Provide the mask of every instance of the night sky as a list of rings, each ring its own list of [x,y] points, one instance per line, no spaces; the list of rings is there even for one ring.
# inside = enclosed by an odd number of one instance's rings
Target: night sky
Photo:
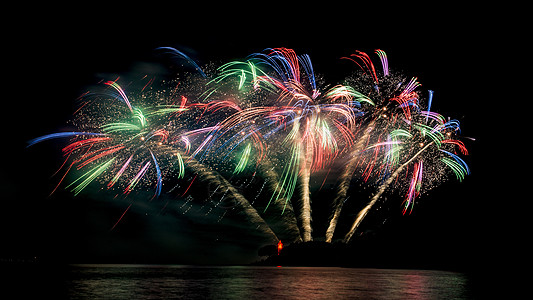
[[[471,268],[498,241],[501,227],[487,223],[498,212],[492,211],[501,194],[491,159],[495,151],[487,117],[493,100],[486,85],[498,76],[487,62],[488,29],[469,17],[470,12],[456,13],[452,21],[441,15],[420,15],[415,22],[379,22],[370,18],[358,19],[348,12],[338,18],[321,19],[316,16],[299,20],[269,19],[264,17],[252,20],[239,16],[155,18],[146,19],[124,16],[119,20],[97,9],[100,14],[76,15],[52,22],[41,18],[27,21],[32,25],[13,34],[6,60],[10,61],[10,75],[4,90],[9,97],[3,99],[3,158],[0,181],[2,194],[0,228],[2,239],[0,258],[32,258],[69,263],[100,262],[137,263],[224,264],[247,263],[258,259],[257,250],[266,242],[241,220],[229,218],[220,224],[212,217],[202,217],[193,213],[181,214],[177,207],[160,212],[162,205],[170,196],[163,195],[159,200],[137,200],[116,229],[110,230],[130,201],[115,200],[104,193],[97,193],[98,183],[76,197],[65,191],[48,196],[57,181],[52,175],[61,163],[61,142],[48,142],[26,149],[26,141],[42,135],[68,129],[68,122],[75,107],[75,99],[103,76],[127,74],[142,64],[157,61],[152,49],[170,45],[186,52],[201,65],[240,59],[269,47],[285,47],[310,55],[316,72],[333,82],[356,70],[356,65],[338,59],[359,50],[370,52],[378,48],[387,51],[390,67],[419,78],[423,90],[435,90],[433,110],[461,121],[462,136],[476,138],[468,146],[470,155],[466,158],[472,173],[461,183],[453,179],[420,198],[411,216],[401,216],[401,208],[392,209],[386,223],[375,230],[392,255],[403,253],[443,264],[450,262],[459,267]],[[315,235],[323,235],[323,220],[330,213],[314,209]],[[313,203],[321,201],[313,197]],[[401,202],[401,195],[395,201]]]

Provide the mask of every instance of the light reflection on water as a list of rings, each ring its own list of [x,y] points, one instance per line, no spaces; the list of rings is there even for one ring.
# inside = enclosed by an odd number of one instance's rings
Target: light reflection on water
[[[78,265],[72,266],[67,283],[67,290],[69,298],[92,298],[130,299],[147,298],[186,299],[325,299],[333,298],[343,299],[468,299],[469,291],[468,280],[464,274],[444,271],[422,270],[365,269],[309,267],[207,267],[183,266],[116,265]]]

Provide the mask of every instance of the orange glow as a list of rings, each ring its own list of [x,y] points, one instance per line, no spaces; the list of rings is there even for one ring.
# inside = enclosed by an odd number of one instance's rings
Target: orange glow
[[[279,256],[280,252],[283,248],[283,244],[280,239],[277,245],[278,254]]]

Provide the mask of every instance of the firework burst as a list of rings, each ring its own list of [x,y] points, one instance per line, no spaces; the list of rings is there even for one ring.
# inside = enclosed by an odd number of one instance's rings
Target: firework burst
[[[82,174],[65,187],[77,195],[81,192],[91,183],[97,179],[109,189],[119,187],[123,194],[130,194],[143,180],[147,185],[154,184],[154,198],[160,195],[163,183],[163,177],[174,172],[178,178],[184,177],[184,169],[183,160],[179,152],[169,152],[163,145],[171,144],[170,133],[176,131],[177,127],[176,115],[184,113],[189,109],[178,105],[157,105],[145,108],[141,105],[133,105],[129,98],[119,84],[115,81],[106,81],[102,91],[97,94],[87,94],[82,101],[82,109],[78,110],[74,123],[83,131],[57,133],[41,137],[30,141],[30,145],[52,138],[71,138],[70,143],[62,149],[65,160],[63,166],[67,166],[59,186],[67,174],[73,170]]]
[[[245,137],[252,136],[258,141],[268,140],[270,153],[282,153],[287,159],[281,172],[280,181],[274,189],[267,207],[273,202],[284,201],[285,205],[291,200],[299,180],[301,193],[300,202],[303,241],[311,241],[311,205],[309,183],[312,172],[326,168],[347,147],[353,144],[353,133],[357,120],[362,114],[361,105],[374,105],[370,99],[349,86],[337,85],[322,92],[317,83],[309,55],[297,55],[293,50],[284,48],[267,49],[265,53],[252,54],[247,61],[228,63],[220,68],[220,75],[211,82],[217,84],[207,94],[212,97],[227,84],[236,85],[236,89],[244,91],[245,95],[239,99],[239,104],[232,102],[225,105],[239,105],[240,109],[220,123],[220,136],[236,131],[229,140],[245,141]],[[260,144],[261,153],[265,153],[264,145]],[[240,133],[243,138],[233,138]],[[228,79],[238,78],[227,83]]]
[[[416,77],[406,77],[389,69],[387,53],[376,50],[382,69],[376,68],[368,54],[358,51],[344,59],[354,62],[363,71],[340,84],[325,85],[316,75],[310,57],[286,48],[274,48],[250,55],[246,60],[226,63],[213,72],[205,72],[185,54],[173,48],[163,47],[156,50],[174,60],[185,61],[187,66],[196,69],[199,80],[190,74],[169,89],[153,87],[153,78],[149,79],[139,94],[129,94],[122,88],[131,85],[122,80],[104,81],[96,92],[86,93],[81,99],[73,120],[76,131],[50,134],[29,141],[29,146],[51,139],[66,138],[70,141],[62,150],[65,160],[61,168],[63,174],[56,189],[70,173],[76,177],[64,187],[77,195],[94,182],[99,182],[102,187],[125,197],[137,190],[149,187],[154,191],[153,198],[159,197],[170,178],[187,182],[182,190],[181,181],[168,191],[177,190],[180,198],[188,193],[192,185],[201,182],[216,186],[215,190],[208,192],[207,200],[220,196],[214,207],[221,207],[223,200],[243,212],[249,222],[277,242],[278,237],[263,217],[269,208],[283,215],[278,222],[287,228],[294,240],[312,241],[312,226],[311,177],[323,169],[329,171],[335,162],[344,162],[339,178],[335,196],[332,200],[332,213],[326,233],[326,242],[332,241],[354,174],[359,174],[362,183],[378,187],[367,205],[358,213],[343,242],[349,242],[362,221],[386,190],[395,190],[403,194],[403,214],[411,213],[417,198],[452,175],[460,181],[471,171],[461,156],[469,153],[460,138],[459,121],[447,119],[431,110],[433,91],[419,92],[421,85]],[[247,187],[262,184],[252,201],[247,200]],[[270,193],[255,204],[265,186]]]
[[[409,122],[412,117],[412,110],[418,108],[419,102],[419,95],[415,90],[419,85],[415,76],[408,81],[405,77],[389,70],[388,59],[385,52],[379,49],[374,52],[379,56],[382,67],[382,72],[378,73],[369,55],[361,51],[357,51],[349,57],[342,58],[351,61],[358,65],[362,71],[358,76],[348,78],[346,84],[365,96],[375,104],[367,109],[363,117],[359,119],[357,129],[354,133],[355,141],[349,151],[348,160],[340,177],[336,195],[332,203],[333,208],[326,234],[326,241],[331,242],[344,204],[346,200],[353,174],[359,168],[363,170],[363,177],[366,182],[375,168],[378,151],[370,152],[366,151],[368,145],[382,141],[389,132],[407,120]]]
[[[349,241],[368,212],[381,196],[389,187],[393,186],[398,190],[403,190],[407,187],[403,204],[403,214],[411,212],[414,206],[416,197],[444,181],[450,172],[454,173],[457,179],[461,181],[470,171],[466,163],[458,155],[469,155],[463,142],[459,139],[460,129],[458,120],[446,120],[442,115],[428,111],[414,111],[411,120],[405,120],[402,127],[392,130],[388,135],[386,140],[366,147],[368,152],[378,153],[375,166],[373,176],[380,183],[376,192],[369,203],[359,212],[349,231],[344,238],[345,242]]]

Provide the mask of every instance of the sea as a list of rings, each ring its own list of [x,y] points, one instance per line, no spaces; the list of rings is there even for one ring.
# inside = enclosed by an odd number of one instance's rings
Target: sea
[[[35,280],[39,283],[32,287],[31,282],[25,285],[26,290],[21,290],[19,296],[29,291],[40,297],[51,296],[55,299],[244,299],[423,299],[473,299],[472,288],[469,276],[463,273],[437,270],[377,269],[367,268],[259,266],[214,266],[105,264],[85,264],[81,265],[70,265],[62,269],[60,277],[56,271],[44,272]],[[54,279],[46,276],[59,276]]]

